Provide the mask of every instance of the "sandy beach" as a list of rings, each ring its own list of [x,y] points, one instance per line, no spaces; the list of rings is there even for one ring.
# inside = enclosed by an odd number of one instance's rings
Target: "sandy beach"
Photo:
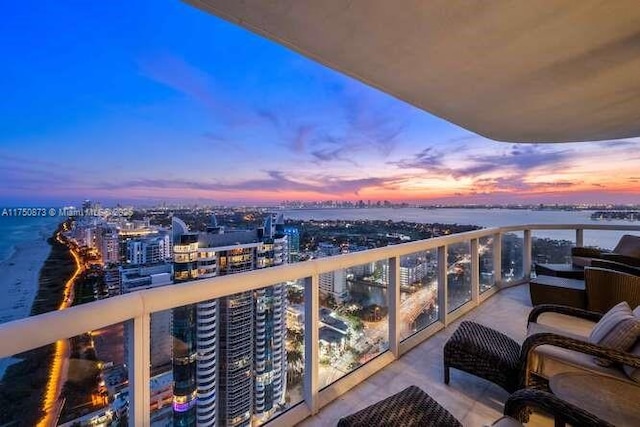
[[[51,251],[51,247],[47,241],[53,230],[41,229],[33,240],[17,243],[9,258],[0,262],[0,289],[2,293],[0,300],[0,324],[29,316],[35,298],[38,292],[40,271]],[[6,358],[0,360],[0,379],[7,367],[19,359]]]
[[[0,298],[0,324],[29,316],[33,302],[38,291],[40,270],[48,256],[51,249],[45,238],[42,237],[29,243],[22,243],[17,246],[10,258],[0,263],[0,287],[3,291],[3,298]],[[0,377],[1,379],[6,368],[18,359],[8,359],[0,359]]]
[[[0,287],[3,291],[3,297],[0,301],[0,323],[3,323],[29,316],[33,302],[38,290],[40,270],[52,249],[45,239],[39,239],[30,243],[23,243],[18,245],[10,258],[0,264],[1,273],[0,280]]]

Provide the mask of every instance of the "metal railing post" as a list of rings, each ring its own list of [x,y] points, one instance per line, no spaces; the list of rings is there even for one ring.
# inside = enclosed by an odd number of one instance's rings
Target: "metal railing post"
[[[126,327],[129,328],[128,339],[128,372],[130,400],[129,407],[128,424],[132,427],[143,425],[150,425],[150,315],[146,313],[127,322]]]
[[[584,245],[584,229],[579,228],[577,229],[576,230],[576,246],[579,247],[583,247]]]
[[[529,278],[531,274],[532,262],[532,231],[529,229],[525,229],[524,232],[523,257],[523,273],[525,279]]]
[[[445,245],[437,248],[438,272],[438,316],[440,321],[446,326],[448,323],[448,306],[447,302],[448,298],[447,283],[447,246]]]
[[[305,316],[304,322],[305,326],[304,333],[304,351],[305,359],[303,387],[304,400],[312,415],[318,413],[318,397],[319,383],[318,379],[319,367],[319,292],[319,274],[314,274],[309,278],[305,278],[304,296]]]
[[[495,285],[500,285],[502,281],[502,235],[499,231],[498,233],[494,234],[493,245],[493,257],[494,277]]]
[[[479,244],[478,239],[471,239],[470,244],[471,268],[471,291],[472,301],[474,305],[478,305],[479,301],[480,286],[479,275],[480,274],[479,267]]]
[[[388,303],[389,309],[389,347],[395,358],[400,357],[399,350],[401,324],[400,309],[400,257],[393,257],[388,259],[389,271],[389,299]]]

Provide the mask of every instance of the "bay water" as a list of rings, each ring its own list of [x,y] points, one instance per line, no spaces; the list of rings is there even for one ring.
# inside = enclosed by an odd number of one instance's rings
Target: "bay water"
[[[640,222],[633,222],[622,220],[591,220],[591,214],[595,211],[589,210],[573,211],[551,210],[503,209],[477,209],[443,208],[426,209],[418,208],[342,208],[336,209],[330,208],[322,209],[288,209],[282,211],[285,218],[299,220],[358,220],[405,221],[419,223],[434,223],[468,225],[475,225],[486,228],[514,225],[535,224],[597,224],[620,225],[636,225],[640,226]],[[640,231],[612,231],[584,230],[584,246],[595,246],[605,249],[613,249],[620,238],[624,234],[631,234],[640,235]],[[534,238],[546,238],[575,241],[575,230],[536,230],[532,232]]]

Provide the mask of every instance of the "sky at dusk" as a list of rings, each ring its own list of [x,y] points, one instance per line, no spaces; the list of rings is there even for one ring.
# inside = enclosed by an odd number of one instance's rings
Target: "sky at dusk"
[[[483,138],[333,71],[269,41],[183,3],[171,0],[105,1],[68,0],[56,2],[26,1],[4,3],[0,42],[3,59],[0,78],[0,204],[74,203],[86,198],[112,203],[200,202],[273,204],[285,200],[384,200],[435,203],[513,203],[600,202],[639,203],[640,180],[640,139],[564,144],[508,144]]]

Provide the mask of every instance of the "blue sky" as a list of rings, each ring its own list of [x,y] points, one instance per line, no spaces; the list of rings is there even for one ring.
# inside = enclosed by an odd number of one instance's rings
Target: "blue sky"
[[[5,20],[0,29],[0,45],[4,59],[0,72],[0,177],[6,185],[0,188],[0,203],[70,203],[86,198],[114,202],[198,201],[248,203],[274,203],[287,199],[323,200],[328,199],[433,201],[455,203],[488,202],[634,202],[640,185],[638,139],[611,143],[514,145],[490,141],[394,99],[246,31],[178,1],[40,2],[30,0],[3,5]]]

